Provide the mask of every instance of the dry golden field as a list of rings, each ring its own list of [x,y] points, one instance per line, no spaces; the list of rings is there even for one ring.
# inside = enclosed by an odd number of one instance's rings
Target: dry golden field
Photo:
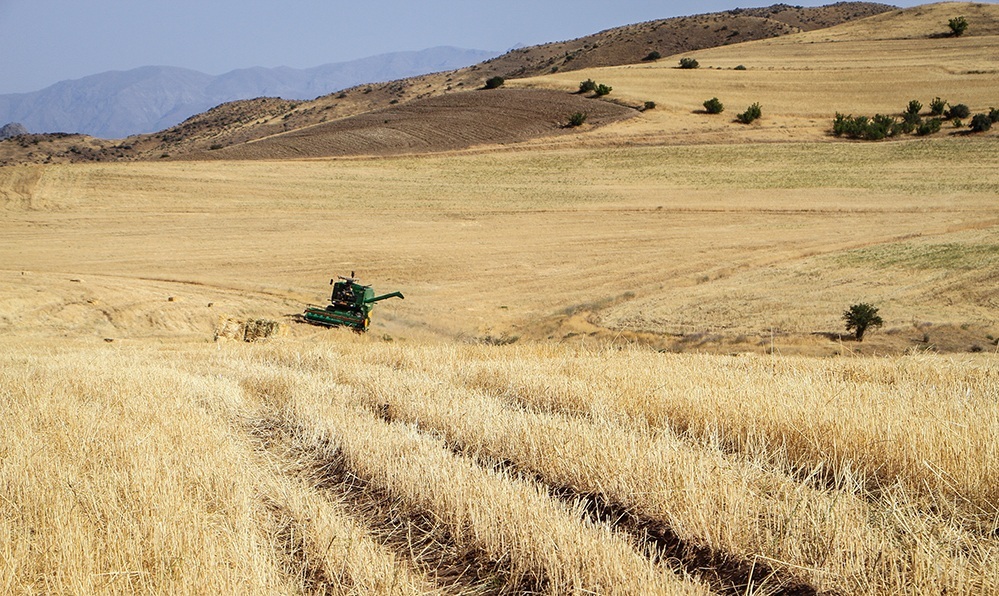
[[[989,594],[999,592],[999,205],[999,141],[994,131],[971,137],[948,127],[929,137],[865,143],[834,140],[828,133],[835,111],[874,114],[940,96],[979,112],[999,103],[995,5],[951,4],[918,8],[828,30],[700,52],[701,70],[675,70],[676,56],[651,64],[571,73],[507,84],[571,88],[587,77],[612,85],[620,100],[658,104],[636,118],[575,135],[430,155],[333,159],[92,164],[0,167],[0,593],[252,593]],[[401,290],[407,298],[378,304],[367,335],[298,325],[292,316],[327,297],[329,277],[352,271],[379,291]],[[846,337],[840,313],[861,300],[879,305],[886,324],[859,343]],[[215,337],[221,321],[278,320],[283,332],[254,344]],[[960,12],[972,23],[966,38],[929,38],[929,32]],[[749,128],[730,117],[755,100],[764,106],[764,120]],[[713,95],[728,106],[720,118],[694,112]]]

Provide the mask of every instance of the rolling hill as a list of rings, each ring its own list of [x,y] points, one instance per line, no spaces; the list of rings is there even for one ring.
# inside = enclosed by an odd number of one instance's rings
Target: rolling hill
[[[180,124],[154,134],[133,137],[117,142],[77,137],[67,138],[46,136],[0,146],[0,163],[45,163],[68,161],[99,161],[176,158],[273,136],[418,100],[480,88],[486,79],[495,76],[514,78],[575,71],[585,68],[641,63],[653,50],[664,56],[822,28],[891,10],[889,5],[860,2],[845,2],[817,8],[792,7],[781,3],[768,8],[748,9],[655,21],[611,29],[582,38],[518,49],[467,68],[381,83],[364,84],[306,102],[259,99],[227,103],[191,117]],[[534,128],[540,131],[552,131],[550,120]],[[441,148],[454,147],[454,140],[447,140]],[[287,148],[288,142],[271,144]],[[490,114],[484,113],[480,118],[488,120]]]
[[[326,64],[308,69],[258,67],[234,70],[220,75],[211,75],[183,68],[154,66],[97,74],[76,80],[64,81],[32,93],[0,95],[0,122],[19,121],[30,130],[39,133],[77,133],[105,139],[115,139],[163,130],[222,103],[265,96],[296,100],[306,100],[360,84],[391,80],[467,66],[495,56],[495,52],[447,47],[437,47],[415,52],[397,52],[346,62]]]

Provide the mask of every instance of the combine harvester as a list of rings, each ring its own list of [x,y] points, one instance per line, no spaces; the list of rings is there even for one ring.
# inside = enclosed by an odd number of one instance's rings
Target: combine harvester
[[[353,270],[350,277],[338,276],[339,282],[331,278],[330,283],[333,287],[329,305],[324,307],[313,305],[308,306],[303,315],[306,322],[326,327],[337,327],[342,326],[349,327],[358,332],[365,332],[370,324],[370,312],[375,302],[394,297],[405,298],[401,292],[397,292],[376,296],[372,287],[360,284],[354,276]]]

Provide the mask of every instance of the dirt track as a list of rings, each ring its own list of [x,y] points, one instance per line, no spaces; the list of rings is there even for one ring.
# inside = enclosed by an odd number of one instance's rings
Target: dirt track
[[[269,159],[363,155],[390,155],[458,150],[478,145],[513,143],[550,135],[565,134],[573,130],[565,127],[571,115],[578,112],[587,114],[586,128],[621,120],[639,113],[633,109],[581,95],[548,90],[499,89],[495,90],[456,93],[421,100],[268,138],[257,142],[205,153],[197,157],[208,159]]]

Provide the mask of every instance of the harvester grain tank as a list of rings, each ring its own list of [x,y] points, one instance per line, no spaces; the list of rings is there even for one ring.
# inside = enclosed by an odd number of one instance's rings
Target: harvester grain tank
[[[329,304],[324,307],[313,305],[307,307],[303,316],[307,322],[327,327],[336,327],[343,326],[352,328],[359,332],[363,332],[367,330],[370,324],[370,313],[374,303],[393,297],[404,299],[402,292],[394,292],[376,296],[372,287],[358,282],[352,270],[350,277],[338,276],[338,281],[331,278],[330,283],[333,287]]]

